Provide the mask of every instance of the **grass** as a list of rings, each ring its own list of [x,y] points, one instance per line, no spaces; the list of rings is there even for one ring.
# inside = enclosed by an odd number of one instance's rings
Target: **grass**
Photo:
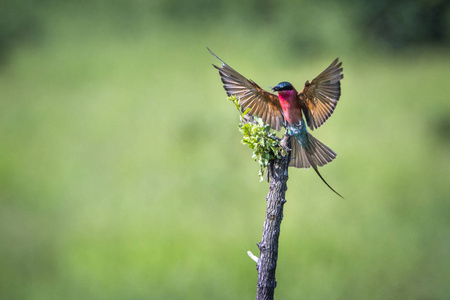
[[[54,35],[42,44],[18,50],[0,73],[1,106],[0,113],[0,202],[0,297],[6,299],[239,299],[254,297],[256,281],[255,265],[246,255],[247,249],[257,253],[256,243],[260,241],[268,185],[258,181],[258,166],[251,158],[251,152],[239,143],[238,116],[221,87],[219,76],[210,64],[216,62],[206,49],[207,45],[232,66],[265,87],[289,79],[298,86],[319,73],[334,57],[289,61],[275,56],[276,48],[265,43],[245,40],[246,32],[239,33],[232,44],[218,37],[224,30],[211,28],[189,32],[170,27],[131,37],[69,25],[54,28]],[[448,175],[450,167],[448,123],[450,87],[447,83],[450,56],[430,50],[398,57],[376,55],[362,56],[343,55],[345,77],[342,100],[332,118],[313,134],[338,153],[338,160],[320,170],[328,182],[347,199],[341,200],[328,190],[312,171],[291,169],[281,236],[276,295],[281,299],[443,299],[448,295],[450,232]]]

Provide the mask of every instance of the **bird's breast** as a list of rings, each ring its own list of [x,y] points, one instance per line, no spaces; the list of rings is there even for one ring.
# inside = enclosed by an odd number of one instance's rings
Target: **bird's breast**
[[[282,95],[285,93],[280,92],[279,95],[279,99],[281,108],[282,108],[285,119],[289,124],[299,124],[302,118],[302,114],[300,106],[297,99],[296,94],[294,95]]]

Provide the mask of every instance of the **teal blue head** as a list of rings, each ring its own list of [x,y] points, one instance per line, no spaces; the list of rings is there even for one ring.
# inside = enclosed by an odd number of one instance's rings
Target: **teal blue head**
[[[272,88],[273,91],[281,91],[294,90],[294,88],[291,83],[287,82],[280,82],[278,85]]]

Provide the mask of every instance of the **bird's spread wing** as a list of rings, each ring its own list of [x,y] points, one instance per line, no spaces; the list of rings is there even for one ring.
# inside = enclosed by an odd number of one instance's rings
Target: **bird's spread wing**
[[[340,87],[340,82],[343,78],[342,69],[342,64],[337,57],[327,69],[326,69],[311,82],[307,81],[304,88],[298,95],[301,107],[308,125],[312,130],[319,127],[330,117],[334,110],[340,97],[341,92]]]
[[[265,124],[269,124],[272,129],[279,131],[284,123],[284,119],[279,101],[277,96],[260,88],[255,82],[247,79],[228,65],[218,57],[208,48],[211,54],[222,62],[222,66],[220,67],[213,65],[218,70],[228,96],[235,95],[239,102],[239,104],[244,111],[250,109],[248,113],[252,116],[256,115],[262,119]]]

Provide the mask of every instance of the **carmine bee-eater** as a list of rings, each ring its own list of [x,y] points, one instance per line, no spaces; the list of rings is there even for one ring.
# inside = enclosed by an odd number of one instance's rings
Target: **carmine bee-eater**
[[[317,168],[331,162],[337,154],[315,138],[307,131],[306,123],[312,131],[321,126],[332,114],[339,100],[341,92],[340,87],[340,82],[343,78],[341,63],[338,58],[333,61],[330,66],[310,82],[306,81],[304,88],[299,92],[288,82],[281,82],[271,89],[279,94],[278,96],[262,89],[254,82],[245,78],[218,57],[208,48],[211,54],[222,63],[221,67],[213,65],[218,70],[228,96],[235,95],[243,111],[249,109],[248,114],[252,116],[259,116],[265,124],[269,124],[272,129],[279,131],[284,126],[291,140],[291,158],[289,166],[293,166],[297,168],[308,168],[312,167],[325,184],[334,192],[341,197],[323,178]],[[307,122],[303,121],[303,114]]]

